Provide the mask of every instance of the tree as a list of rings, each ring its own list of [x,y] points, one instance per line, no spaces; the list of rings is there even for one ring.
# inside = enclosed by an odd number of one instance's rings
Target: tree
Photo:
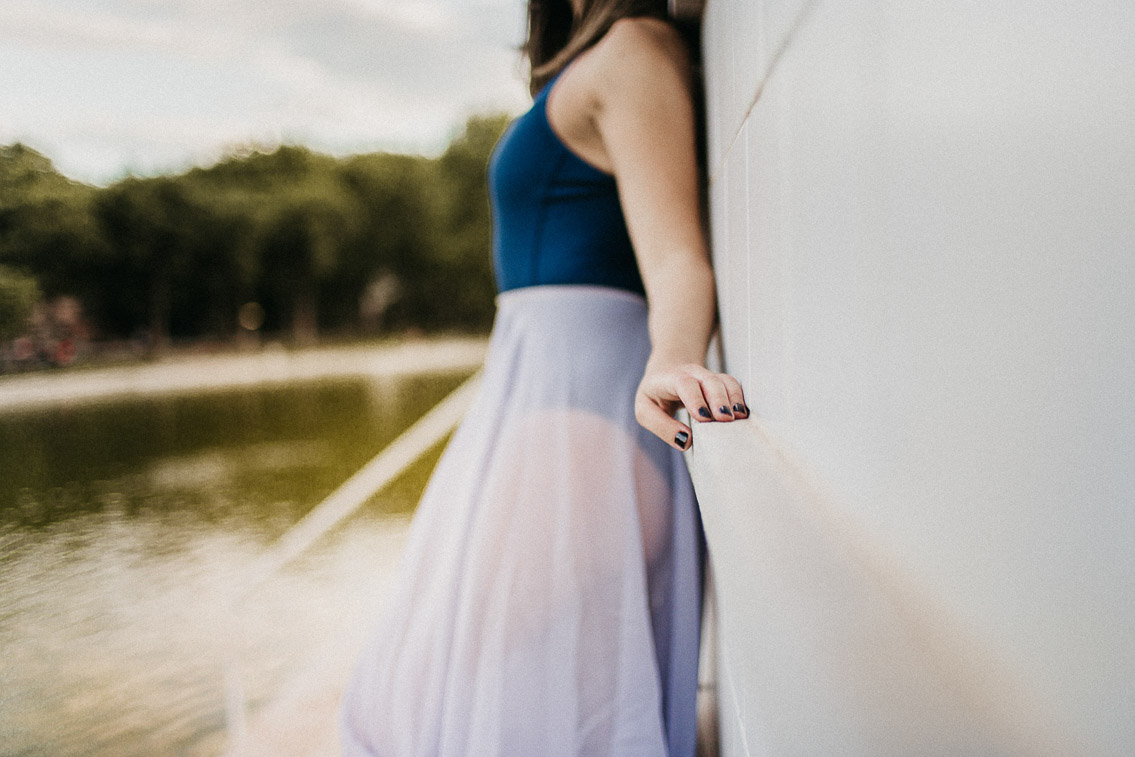
[[[438,169],[442,186],[441,200],[444,219],[443,234],[437,241],[434,252],[435,279],[425,296],[437,297],[444,291],[455,322],[476,328],[487,328],[492,321],[495,284],[491,263],[492,224],[487,188],[487,167],[493,149],[508,123],[506,115],[472,116],[438,161]]]
[[[316,341],[318,325],[318,306],[320,285],[332,277],[340,265],[343,246],[354,234],[359,222],[358,209],[352,198],[339,188],[316,182],[309,185],[301,185],[284,189],[272,197],[272,207],[261,237],[261,255],[266,274],[278,293],[291,303],[291,327],[293,340],[300,344]]]
[[[367,289],[382,281],[389,294],[397,294],[384,314],[383,323],[388,327],[423,326],[440,305],[417,302],[416,296],[431,274],[429,259],[443,221],[437,204],[438,180],[433,161],[422,157],[375,153],[351,157],[340,168],[341,181],[356,197],[362,209],[360,228],[344,250],[344,264],[335,283],[336,296],[330,299],[357,308]]]
[[[139,178],[129,177],[100,192],[95,203],[95,214],[113,251],[119,287],[124,287],[125,304],[146,315],[135,322],[147,323],[151,349],[159,354],[169,343],[171,309],[175,284],[190,266],[196,230],[208,225],[202,208],[194,202],[185,185],[175,177]]]
[[[106,249],[98,227],[91,214],[91,204],[97,191],[94,187],[70,180],[57,172],[49,159],[29,147],[18,143],[0,147],[0,262],[31,272],[49,297],[64,294],[91,294],[95,268],[103,259]]]
[[[40,289],[35,279],[31,276],[4,266],[0,266],[0,343],[8,341],[26,332],[28,320],[36,303],[41,300]]]
[[[0,212],[42,199],[59,195],[83,185],[68,179],[56,170],[50,159],[30,147],[17,142],[11,145],[0,146]]]

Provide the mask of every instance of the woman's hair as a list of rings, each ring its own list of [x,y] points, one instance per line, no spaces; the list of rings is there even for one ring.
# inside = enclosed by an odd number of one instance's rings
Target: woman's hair
[[[576,18],[570,0],[528,0],[528,34],[523,49],[530,65],[530,91],[534,95],[571,59],[597,42],[609,29],[615,21],[621,18],[646,16],[664,19],[668,17],[666,0],[582,0],[582,14]]]

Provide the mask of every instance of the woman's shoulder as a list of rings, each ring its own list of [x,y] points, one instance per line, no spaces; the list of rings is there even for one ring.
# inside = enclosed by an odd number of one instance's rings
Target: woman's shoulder
[[[676,26],[667,19],[650,16],[634,16],[617,19],[611,26],[606,36],[608,40],[616,40],[621,44],[648,44],[683,45],[682,37]]]
[[[653,88],[661,84],[679,79],[688,86],[690,79],[689,51],[681,34],[672,24],[662,19],[650,17],[627,17],[616,21],[596,46],[593,64],[597,81],[606,91],[620,97],[632,94],[626,89]]]
[[[663,19],[652,17],[626,17],[615,21],[598,45],[606,55],[620,60],[624,63],[642,62],[647,63],[657,63],[663,61],[670,61],[674,63],[686,63],[688,56],[686,44],[681,34],[673,24]]]

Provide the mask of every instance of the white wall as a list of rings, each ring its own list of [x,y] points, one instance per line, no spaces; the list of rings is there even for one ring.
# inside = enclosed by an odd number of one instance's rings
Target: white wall
[[[739,377],[758,418],[746,423],[697,425],[690,457],[716,574],[722,723],[725,755],[1135,755],[1135,100],[1135,4],[1126,1],[708,0],[704,16],[712,231],[727,369]]]

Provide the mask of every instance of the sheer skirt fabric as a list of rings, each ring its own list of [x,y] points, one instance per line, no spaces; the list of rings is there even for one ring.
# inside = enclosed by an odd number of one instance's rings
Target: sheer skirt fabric
[[[396,590],[343,698],[341,734],[346,757],[693,757],[702,551],[700,523],[682,454],[641,429],[634,419],[633,397],[649,352],[644,299],[614,288],[590,286],[535,286],[501,293],[479,396],[448,445],[419,504],[402,559]]]

